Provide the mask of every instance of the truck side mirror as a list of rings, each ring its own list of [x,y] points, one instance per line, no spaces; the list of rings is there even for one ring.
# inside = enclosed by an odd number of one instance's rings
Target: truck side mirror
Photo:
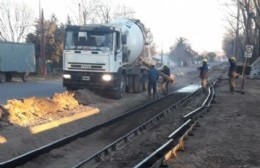
[[[123,33],[122,37],[121,41],[122,39],[122,44],[125,44],[123,45],[127,44],[127,36],[128,35],[124,34]]]

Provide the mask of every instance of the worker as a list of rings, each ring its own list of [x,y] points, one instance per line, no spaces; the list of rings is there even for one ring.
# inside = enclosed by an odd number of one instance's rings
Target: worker
[[[165,78],[163,78],[162,85],[162,91],[164,95],[168,95],[169,90],[168,92],[169,79],[168,81],[166,78]],[[170,77],[170,68],[166,65],[164,65],[161,71],[161,72]]]
[[[203,66],[199,67],[200,73],[201,85],[203,93],[206,93],[207,88],[208,74],[208,63],[207,59],[203,59],[202,61],[202,65]]]
[[[229,81],[230,91],[233,92],[235,91],[235,86],[236,88],[235,84],[235,80],[238,75],[237,73],[237,69],[236,58],[233,56],[229,58],[229,61],[230,65],[228,74],[229,78]]]
[[[155,65],[153,64],[149,66],[151,67],[150,68],[148,72],[148,95],[150,99],[151,97],[151,90],[153,90],[153,99],[157,98],[156,97],[157,91],[157,82],[159,78],[159,74],[158,70],[155,69]]]

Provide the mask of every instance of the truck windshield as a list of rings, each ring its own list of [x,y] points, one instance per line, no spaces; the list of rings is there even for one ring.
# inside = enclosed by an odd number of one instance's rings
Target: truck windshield
[[[113,47],[113,33],[111,32],[94,32],[78,31],[76,32],[72,31],[68,31],[66,32],[65,41],[65,50],[76,50],[74,49],[81,50],[108,50],[112,51]]]

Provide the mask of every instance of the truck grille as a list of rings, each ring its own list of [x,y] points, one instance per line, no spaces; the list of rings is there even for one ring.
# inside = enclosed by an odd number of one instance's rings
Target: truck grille
[[[68,69],[83,70],[94,70],[101,71],[105,71],[105,64],[96,64],[92,63],[94,64],[90,63],[79,63],[69,62],[69,66]]]

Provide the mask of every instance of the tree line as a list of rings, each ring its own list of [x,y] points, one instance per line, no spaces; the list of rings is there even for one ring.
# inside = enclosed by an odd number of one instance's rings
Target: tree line
[[[222,44],[222,48],[226,57],[229,58],[232,56],[236,57],[238,61],[242,62],[244,61],[244,57],[246,45],[252,45],[254,48],[251,59],[249,59],[247,63],[250,64],[254,62],[258,58],[260,54],[260,0],[231,0],[225,1],[222,5],[223,9],[229,12],[225,19],[226,23],[226,32],[223,38]],[[198,55],[197,51],[194,51],[186,38],[181,37],[176,40],[174,45],[170,48],[170,53],[171,59],[175,61],[179,66],[182,64],[187,65],[203,59],[204,58],[208,58],[210,62],[210,60],[214,60],[216,57],[216,53],[210,52]]]
[[[62,61],[63,44],[64,38],[64,33],[66,25],[81,25],[93,23],[106,23],[110,22],[113,18],[134,18],[134,11],[132,8],[121,5],[117,5],[116,7],[112,7],[112,3],[108,0],[107,1],[99,0],[79,0],[74,3],[74,7],[72,4],[72,14],[68,14],[66,23],[60,23],[57,17],[53,13],[50,18],[44,19],[42,26],[39,18],[34,17],[34,13],[32,9],[27,5],[23,3],[18,3],[12,0],[4,1],[6,0],[0,0],[0,41],[20,42],[35,43],[35,48],[36,62],[39,72],[40,62],[40,51],[41,31],[43,28],[44,36],[44,47],[45,63],[50,64],[54,67],[61,67]],[[152,39],[152,35],[150,38]]]
[[[229,12],[229,16],[226,19],[227,23],[228,23],[226,28],[227,30],[223,40],[223,49],[228,57],[235,56],[238,60],[242,61],[244,58],[245,49],[246,45],[253,45],[254,47],[252,57],[249,62],[249,64],[254,62],[259,56],[260,52],[260,0],[232,0],[227,3],[223,4]]]
[[[43,23],[45,47],[45,59],[47,63],[51,63],[55,67],[61,67],[64,36],[64,30],[66,26],[72,24],[80,25],[92,23],[107,23],[116,18],[134,18],[135,11],[132,8],[120,5],[113,7],[111,2],[108,0],[77,0],[72,7],[72,14],[68,14],[66,23],[60,23],[58,19],[54,14],[49,18],[45,19]],[[226,18],[227,24],[226,28],[227,30],[223,40],[223,49],[227,57],[234,55],[239,59],[243,59],[244,50],[246,45],[249,44],[255,46],[251,63],[258,57],[260,50],[260,0],[230,0],[223,4],[230,11],[230,15]],[[11,0],[0,0],[0,41],[28,42],[35,44],[36,52],[36,59],[39,63],[40,52],[41,25],[39,19],[35,19],[32,9],[25,4],[21,3],[16,3]],[[206,57],[210,60],[214,60],[216,57],[216,52],[209,52],[201,54],[193,50],[187,39],[184,37],[177,38],[170,48],[170,52],[168,54],[177,65],[188,65],[201,60]],[[156,44],[152,41],[153,37],[152,32],[148,32],[151,43],[152,53],[153,55],[155,52]],[[238,10],[230,10],[230,8],[234,9],[234,7]]]

